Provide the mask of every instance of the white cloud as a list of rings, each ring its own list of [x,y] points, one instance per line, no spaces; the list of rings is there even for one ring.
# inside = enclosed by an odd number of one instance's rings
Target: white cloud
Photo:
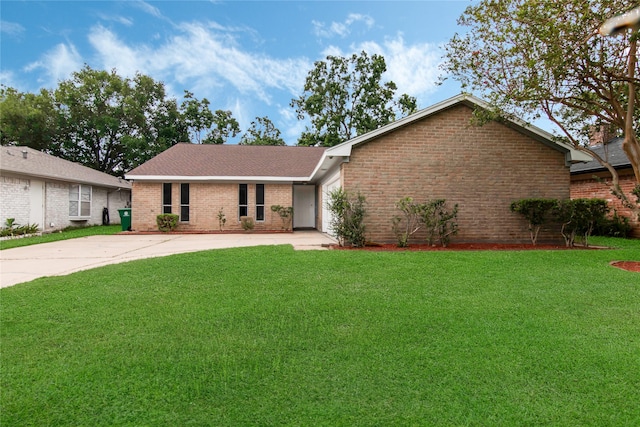
[[[364,23],[365,27],[368,29],[372,28],[375,22],[374,19],[367,15],[357,14],[349,14],[343,22],[332,22],[327,25],[326,23],[313,20],[312,23],[315,35],[322,38],[330,38],[336,36],[342,37],[343,38],[347,36],[351,33],[351,27],[356,23]]]
[[[133,21],[132,19],[117,15],[111,15],[99,14],[100,19],[104,20],[105,21],[112,21],[129,27],[133,25]]]
[[[141,0],[137,0],[130,3],[134,6],[148,14],[158,18],[163,18],[163,16],[159,9],[146,2]]]
[[[45,78],[41,78],[37,81],[46,86],[52,88],[57,86],[58,82],[69,78],[73,72],[78,71],[83,67],[83,59],[73,44],[66,45],[64,44],[59,44],[43,55],[41,59],[26,66],[24,71],[32,71],[38,69],[43,69]]]
[[[99,25],[92,28],[88,36],[89,42],[97,52],[98,56],[98,60],[101,64],[99,68],[110,69],[115,68],[120,75],[127,76],[133,76],[137,72],[146,73],[148,67],[147,60],[146,47],[140,47],[136,49],[128,46],[122,41],[111,31]]]
[[[0,21],[0,32],[13,36],[16,36],[22,34],[25,30],[25,29],[21,24],[5,21]]]
[[[307,59],[276,59],[260,54],[254,54],[241,49],[234,38],[227,33],[212,30],[210,26],[198,23],[191,23],[178,26],[180,34],[171,38],[165,43],[157,47],[141,46],[131,46],[120,40],[109,30],[100,26],[93,28],[89,38],[104,68],[115,68],[122,74],[131,75],[137,71],[166,77],[170,80],[193,85],[191,89],[210,93],[212,89],[230,84],[240,93],[256,96],[266,102],[271,102],[269,90],[276,89],[296,93],[302,85],[307,72],[311,65]]]
[[[387,39],[381,44],[371,41],[350,46],[350,52],[344,52],[336,46],[330,46],[323,51],[323,55],[345,56],[365,51],[370,55],[376,54],[384,56],[387,66],[387,71],[384,78],[393,81],[398,87],[397,94],[406,93],[417,98],[419,106],[423,106],[424,100],[436,90],[442,53],[439,46],[429,43],[422,43],[407,45],[402,36],[398,34],[397,38]]]
[[[10,87],[17,88],[14,73],[10,71],[0,71],[0,85]]]

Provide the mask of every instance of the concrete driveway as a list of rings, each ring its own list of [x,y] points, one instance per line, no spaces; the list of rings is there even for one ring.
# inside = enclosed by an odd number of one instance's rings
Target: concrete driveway
[[[9,249],[0,251],[0,288],[9,286],[47,276],[58,276],[106,265],[146,258],[165,256],[173,254],[223,248],[291,244],[296,250],[325,249],[327,245],[335,243],[334,239],[317,231],[295,231],[294,233],[254,234],[153,234],[146,235],[136,234],[123,234],[104,236],[94,236]]]

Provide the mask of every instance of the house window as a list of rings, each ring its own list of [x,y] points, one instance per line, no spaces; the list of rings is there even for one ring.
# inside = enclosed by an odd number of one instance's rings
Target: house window
[[[92,187],[87,185],[70,185],[69,190],[69,217],[83,217],[87,218],[91,216]]]
[[[264,184],[256,184],[256,221],[264,221],[265,219],[264,203],[265,199]]]
[[[239,218],[244,216],[248,216],[248,191],[247,184],[239,184]]]
[[[163,183],[162,196],[162,214],[168,214],[172,213],[172,183]]]
[[[180,199],[180,222],[189,222],[189,197],[190,199],[189,190],[189,183],[183,183],[180,188],[181,192]]]

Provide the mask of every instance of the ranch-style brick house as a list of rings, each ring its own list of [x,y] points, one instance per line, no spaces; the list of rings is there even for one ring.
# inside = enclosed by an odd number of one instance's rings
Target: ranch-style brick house
[[[180,215],[179,230],[215,231],[219,229],[217,215],[221,208],[226,218],[225,230],[241,230],[240,216],[254,217],[257,230],[280,230],[281,220],[269,207],[276,205],[294,207],[293,228],[313,228],[330,233],[330,215],[325,205],[329,193],[340,186],[350,192],[358,192],[366,197],[366,215],[367,240],[393,243],[392,218],[399,214],[393,204],[408,195],[419,201],[446,199],[448,205],[458,204],[458,233],[452,241],[469,242],[527,242],[529,238],[526,222],[508,209],[512,201],[524,198],[547,198],[568,199],[570,195],[570,167],[572,163],[590,160],[584,154],[553,140],[551,134],[515,119],[478,126],[471,124],[473,109],[487,107],[486,103],[475,97],[461,94],[368,133],[331,148],[286,146],[282,147],[177,144],[124,176],[132,182],[132,229],[138,231],[157,230],[156,219],[157,214],[172,212]],[[540,234],[540,241],[557,239],[556,230]]]

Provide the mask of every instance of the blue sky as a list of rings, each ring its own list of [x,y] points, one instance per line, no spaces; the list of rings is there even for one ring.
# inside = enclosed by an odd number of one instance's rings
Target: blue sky
[[[315,62],[330,54],[344,56],[363,50],[385,56],[388,70],[385,78],[398,84],[398,94],[405,93],[416,97],[421,109],[459,93],[461,88],[454,80],[437,87],[443,53],[442,46],[456,32],[464,31],[455,23],[471,0],[427,1],[42,1],[1,0],[0,5],[0,83],[25,92],[35,92],[42,88],[55,88],[57,83],[87,64],[96,69],[116,69],[120,76],[133,76],[137,71],[165,83],[169,95],[181,99],[184,90],[190,90],[198,99],[207,98],[211,103],[211,109],[230,109],[244,132],[256,117],[268,116],[281,131],[288,144],[294,144],[306,124],[297,120],[289,101],[301,94],[305,77]]]

